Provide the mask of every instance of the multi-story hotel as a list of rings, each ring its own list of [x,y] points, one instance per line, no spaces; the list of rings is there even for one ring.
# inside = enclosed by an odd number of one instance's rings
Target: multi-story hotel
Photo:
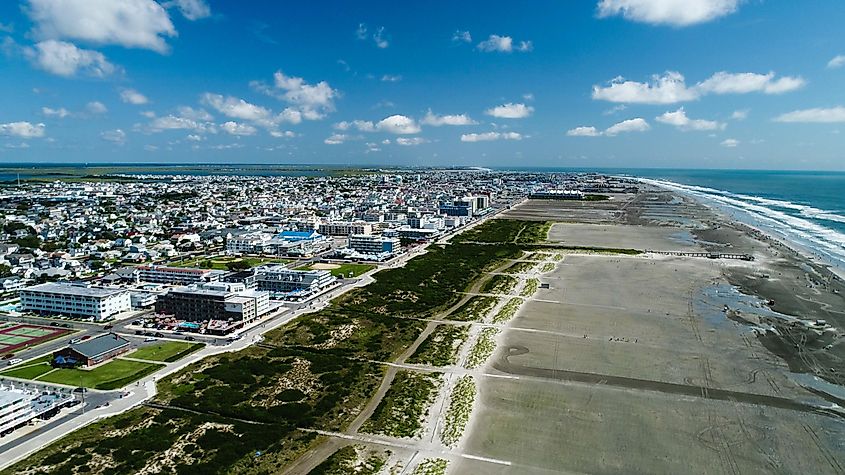
[[[0,435],[4,435],[38,417],[45,417],[74,400],[69,392],[59,392],[52,388],[47,387],[10,384],[3,383],[0,387]]]
[[[193,285],[171,289],[157,299],[155,306],[156,313],[172,315],[181,320],[196,322],[214,320],[228,320],[248,322],[267,313],[269,309],[269,293],[252,290],[245,290],[242,284],[212,283],[214,284]]]
[[[211,282],[217,281],[221,272],[207,269],[198,269],[152,265],[141,265],[134,268],[139,272],[138,277],[140,281],[166,284],[181,285],[186,285],[194,283]]]
[[[352,235],[349,239],[349,248],[360,254],[378,256],[385,255],[389,256],[394,254],[400,249],[400,240],[395,237],[389,237],[373,235]]]
[[[131,310],[130,291],[121,289],[101,288],[69,283],[45,283],[25,288],[20,291],[21,308],[25,311],[51,315],[63,315],[81,317],[92,317],[97,321],[106,320],[117,314]]]
[[[269,265],[256,268],[256,283],[258,289],[270,292],[274,297],[281,298],[299,299],[306,298],[319,292],[337,281],[328,270],[293,270],[280,265]]]
[[[330,236],[348,236],[354,234],[364,234],[368,235],[372,233],[372,225],[368,223],[340,222],[332,222],[330,223],[320,224],[318,230],[319,234]]]

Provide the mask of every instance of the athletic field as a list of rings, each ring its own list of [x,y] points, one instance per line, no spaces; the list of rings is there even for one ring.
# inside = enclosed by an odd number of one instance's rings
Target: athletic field
[[[27,324],[13,324],[0,328],[0,354],[12,353],[21,348],[32,346],[45,342],[69,333],[71,332],[66,329],[40,326]]]

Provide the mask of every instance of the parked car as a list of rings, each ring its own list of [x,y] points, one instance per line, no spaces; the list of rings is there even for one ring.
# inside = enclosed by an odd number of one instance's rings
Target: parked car
[[[156,341],[156,338],[154,337],[148,337],[143,341],[148,342]]]
[[[143,335],[144,333],[144,332],[140,330],[136,330],[135,333],[135,335]]]

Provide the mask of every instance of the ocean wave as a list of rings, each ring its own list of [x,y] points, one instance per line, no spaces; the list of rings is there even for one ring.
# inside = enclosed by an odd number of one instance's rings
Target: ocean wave
[[[823,254],[835,261],[841,266],[845,266],[845,234],[824,226],[809,219],[845,222],[845,217],[833,212],[790,202],[737,194],[722,190],[699,186],[679,184],[662,180],[642,179],[647,183],[691,194],[746,213],[760,225],[768,228],[780,236]],[[797,211],[801,217],[774,208],[782,208]]]
[[[767,206],[771,206],[798,211],[802,216],[813,219],[832,221],[841,223],[845,223],[845,216],[838,214],[834,211],[824,210],[807,205],[804,205],[787,201],[730,193],[735,196],[741,199],[752,201]]]

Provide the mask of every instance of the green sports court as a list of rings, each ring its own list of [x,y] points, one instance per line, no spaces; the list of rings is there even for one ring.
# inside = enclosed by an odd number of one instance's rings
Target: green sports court
[[[48,327],[26,324],[8,324],[0,328],[0,354],[10,353],[24,347],[33,346],[69,333],[70,331],[66,329]]]

